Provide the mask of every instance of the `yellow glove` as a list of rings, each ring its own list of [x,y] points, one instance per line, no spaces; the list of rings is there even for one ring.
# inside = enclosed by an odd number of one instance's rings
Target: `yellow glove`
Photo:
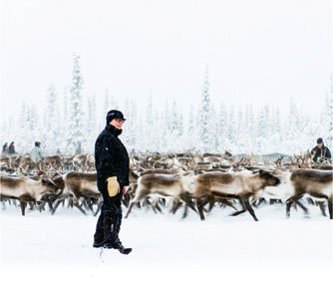
[[[117,178],[116,176],[112,176],[112,177],[107,178],[107,183],[108,193],[110,197],[116,196],[120,191],[120,186],[117,180]]]

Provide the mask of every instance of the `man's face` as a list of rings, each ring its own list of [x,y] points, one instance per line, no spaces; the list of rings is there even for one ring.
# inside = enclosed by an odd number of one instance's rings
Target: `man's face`
[[[113,120],[109,123],[112,125],[116,128],[118,129],[122,129],[122,128],[124,121],[125,120],[120,119],[116,118],[118,119],[111,119]]]
[[[317,144],[317,145],[319,149],[322,148],[323,144],[321,143]]]

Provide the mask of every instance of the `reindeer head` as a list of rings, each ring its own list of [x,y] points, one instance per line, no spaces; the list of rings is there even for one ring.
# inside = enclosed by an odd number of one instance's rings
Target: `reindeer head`
[[[261,180],[263,180],[264,184],[267,186],[276,186],[280,184],[280,179],[268,172],[261,169],[260,169],[258,173]]]

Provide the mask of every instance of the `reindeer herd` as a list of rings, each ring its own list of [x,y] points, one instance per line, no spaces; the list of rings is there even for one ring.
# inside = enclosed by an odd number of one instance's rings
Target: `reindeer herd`
[[[261,156],[233,156],[227,152],[222,154],[208,153],[201,154],[188,152],[175,154],[143,153],[130,153],[130,183],[122,201],[126,210],[126,217],[139,208],[150,208],[157,213],[167,209],[174,214],[183,206],[183,217],[187,217],[188,211],[193,211],[198,214],[201,220],[205,220],[205,215],[216,207],[220,209],[229,208],[233,217],[247,211],[254,220],[258,220],[254,210],[259,206],[268,203],[280,203],[284,206],[288,218],[292,208],[300,207],[308,216],[308,208],[304,205],[310,203],[317,206],[324,216],[328,206],[329,216],[333,220],[332,208],[333,196],[333,169],[331,164],[320,165],[312,163],[309,155],[295,156],[280,156],[276,154]],[[98,191],[93,156],[88,154],[71,157],[53,156],[48,157],[42,162],[35,164],[28,155],[20,156],[7,156],[1,157],[0,196],[3,208],[12,205],[20,207],[22,215],[26,214],[26,209],[42,211],[49,210],[53,215],[61,207],[68,207],[76,209],[84,214],[91,213],[95,215],[99,213],[102,203],[102,196]]]

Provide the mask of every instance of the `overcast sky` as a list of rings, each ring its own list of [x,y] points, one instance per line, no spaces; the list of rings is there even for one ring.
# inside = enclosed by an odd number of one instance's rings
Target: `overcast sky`
[[[186,106],[200,100],[204,70],[208,63],[210,70],[211,96],[214,101],[221,100],[228,104],[242,104],[246,103],[287,105],[290,97],[303,104],[306,111],[320,111],[320,101],[324,99],[329,87],[329,76],[333,69],[332,0],[228,0],[204,0],[200,1],[188,0],[132,0],[106,1],[60,0],[55,1],[37,0],[3,0],[1,11],[1,98],[2,117],[19,113],[21,100],[44,105],[46,92],[50,83],[54,83],[59,95],[63,94],[64,87],[71,83],[72,52],[81,54],[81,64],[85,85],[84,96],[90,96],[95,93],[97,99],[103,100],[104,89],[109,88],[110,93],[121,99],[132,98],[143,101],[152,93],[153,101],[168,98],[183,98],[182,104]]]

